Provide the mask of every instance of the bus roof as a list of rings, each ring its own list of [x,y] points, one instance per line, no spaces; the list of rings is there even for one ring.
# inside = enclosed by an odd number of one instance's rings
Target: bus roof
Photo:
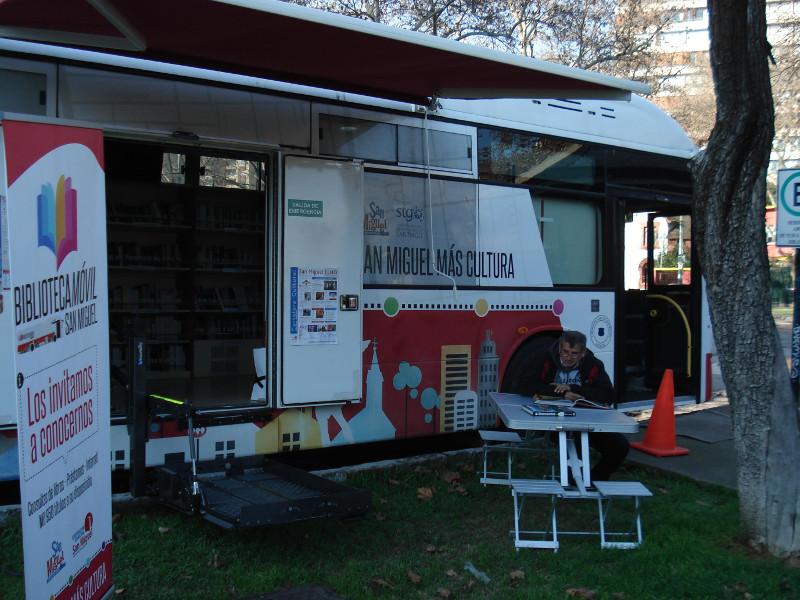
[[[57,10],[52,10],[52,0],[6,0],[0,3],[0,36],[23,40],[35,40],[81,48],[99,48],[111,53],[188,66],[198,67],[423,104],[430,98],[568,97],[627,98],[632,92],[648,93],[647,85],[519,56],[273,0],[136,0],[60,0]]]
[[[697,148],[683,129],[675,120],[653,103],[641,97],[632,95],[629,102],[567,99],[542,100],[520,99],[474,100],[443,100],[441,115],[454,119],[477,122],[487,125],[526,131],[684,158],[690,158],[697,152]]]

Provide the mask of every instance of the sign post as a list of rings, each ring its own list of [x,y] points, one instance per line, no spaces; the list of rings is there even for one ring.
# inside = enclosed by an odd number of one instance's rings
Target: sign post
[[[96,600],[112,595],[109,376],[104,162],[102,131],[42,123],[7,120],[2,122],[2,145],[5,173],[7,223],[2,224],[8,237],[11,289],[5,308],[13,320],[13,388],[4,391],[16,397],[26,597],[33,598]]]
[[[776,246],[783,247],[795,247],[795,266],[793,308],[793,318],[791,344],[791,382],[796,397],[800,382],[800,253],[797,249],[800,245],[800,169],[783,169],[778,171],[778,199],[776,215]]]

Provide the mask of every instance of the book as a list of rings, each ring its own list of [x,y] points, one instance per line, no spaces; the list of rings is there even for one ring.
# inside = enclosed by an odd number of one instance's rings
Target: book
[[[610,410],[611,407],[591,401],[585,398],[579,398],[575,400],[570,400],[557,397],[551,397],[538,395],[534,395],[533,400],[538,404],[545,406],[579,408],[588,408],[595,409]]]

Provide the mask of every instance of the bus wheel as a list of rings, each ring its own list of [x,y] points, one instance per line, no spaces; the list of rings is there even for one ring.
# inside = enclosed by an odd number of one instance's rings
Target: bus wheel
[[[509,393],[530,394],[531,390],[525,389],[525,380],[530,374],[530,369],[535,355],[540,352],[548,350],[555,342],[557,338],[553,336],[545,335],[540,335],[530,340],[518,349],[512,358],[507,367],[502,380],[501,392]]]

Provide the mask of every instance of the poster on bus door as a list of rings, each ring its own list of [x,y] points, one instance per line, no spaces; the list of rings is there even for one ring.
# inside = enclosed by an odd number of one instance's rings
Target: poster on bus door
[[[61,600],[105,598],[112,589],[111,552],[112,547],[109,436],[109,377],[103,136],[99,130],[8,120],[1,122],[7,220],[2,229],[8,235],[10,290],[5,309],[13,314],[13,385],[6,392],[17,398],[19,461],[26,597]]]

